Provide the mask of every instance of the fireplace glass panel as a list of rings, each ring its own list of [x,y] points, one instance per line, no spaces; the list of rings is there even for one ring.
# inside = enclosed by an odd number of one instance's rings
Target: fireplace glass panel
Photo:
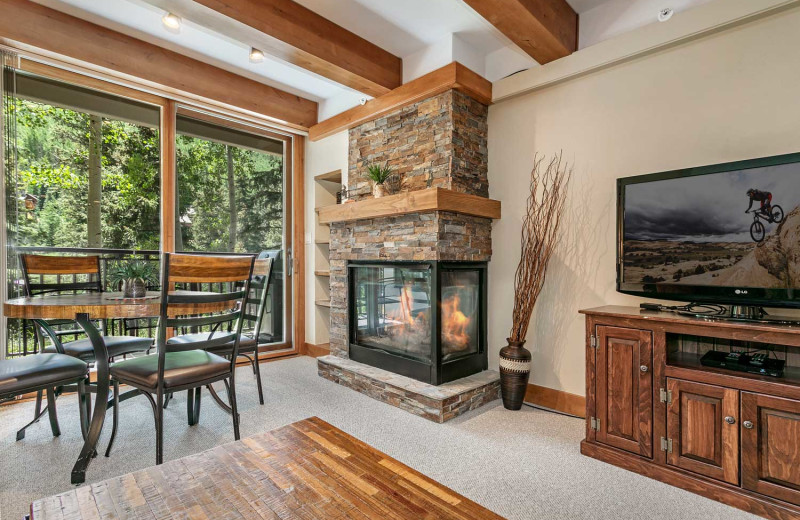
[[[442,360],[446,360],[477,353],[479,349],[480,319],[480,274],[478,270],[458,269],[454,270],[442,270],[440,274],[441,298],[441,342]]]
[[[381,267],[369,266],[359,266],[353,270],[353,286],[354,310],[356,314],[355,339],[359,345],[375,348],[425,362],[431,362],[431,331],[432,305],[431,270],[429,266],[410,267],[394,266]]]

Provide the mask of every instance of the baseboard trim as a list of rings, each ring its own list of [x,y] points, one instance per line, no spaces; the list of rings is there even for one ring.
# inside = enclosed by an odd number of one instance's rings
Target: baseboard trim
[[[311,357],[316,358],[328,355],[330,354],[330,344],[328,343],[319,344],[317,345],[309,343],[305,343],[304,348],[301,354]]]
[[[585,412],[586,400],[584,396],[573,394],[566,392],[532,384],[528,384],[525,396],[525,402],[539,406],[583,418],[585,418]]]

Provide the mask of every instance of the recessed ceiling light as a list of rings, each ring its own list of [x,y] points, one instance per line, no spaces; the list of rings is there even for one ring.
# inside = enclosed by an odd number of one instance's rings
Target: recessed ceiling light
[[[264,59],[264,53],[260,50],[256,48],[252,47],[250,51],[249,58],[251,62],[256,63],[262,62]]]
[[[673,15],[675,11],[671,8],[664,8],[659,11],[658,16],[658,21],[661,22],[665,22],[669,20]]]
[[[162,22],[167,28],[171,29],[176,30],[180,29],[182,21],[181,17],[169,12],[167,12],[162,18]]]

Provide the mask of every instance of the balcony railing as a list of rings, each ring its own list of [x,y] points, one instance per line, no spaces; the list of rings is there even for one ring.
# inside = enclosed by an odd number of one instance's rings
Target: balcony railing
[[[97,255],[100,259],[100,274],[102,285],[105,291],[118,291],[120,287],[112,287],[108,280],[107,273],[114,263],[134,255],[139,258],[160,266],[160,252],[156,250],[144,250],[84,248],[26,247],[15,248],[15,254],[55,254],[67,256],[84,255]],[[283,273],[280,265],[275,265],[267,303],[261,337],[266,343],[283,342]],[[7,319],[7,338],[5,350],[6,357],[23,356],[38,353],[40,346],[37,342],[33,324],[29,320],[15,319]],[[103,320],[100,324],[105,335],[133,335],[143,337],[154,337],[157,325],[157,317],[147,318]],[[9,298],[24,296],[24,278],[18,261],[9,261],[7,284]],[[221,284],[204,284],[202,287],[193,285],[192,290],[218,291],[222,289]],[[57,283],[75,283],[77,275],[58,275]],[[62,336],[62,341],[72,341],[84,337],[80,332]],[[34,283],[43,281],[44,275],[30,278]],[[148,290],[160,290],[157,286],[148,286]],[[198,329],[185,332],[199,332],[203,329]]]

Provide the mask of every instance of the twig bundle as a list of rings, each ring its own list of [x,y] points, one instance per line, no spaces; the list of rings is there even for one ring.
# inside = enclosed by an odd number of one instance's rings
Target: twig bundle
[[[558,152],[544,168],[545,157],[536,155],[530,178],[530,195],[527,201],[527,212],[522,224],[521,246],[521,258],[515,274],[515,289],[512,327],[509,337],[510,341],[519,342],[525,339],[535,304],[543,286],[548,262],[560,239],[559,229],[564,208],[568,186],[572,173],[572,167],[562,163],[562,153]]]

